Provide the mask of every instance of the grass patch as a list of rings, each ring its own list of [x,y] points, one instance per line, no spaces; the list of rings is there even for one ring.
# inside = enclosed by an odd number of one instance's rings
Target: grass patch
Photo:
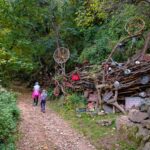
[[[121,149],[122,150],[137,150],[136,145],[137,144],[132,143],[132,144],[128,142],[123,140],[122,142],[121,140],[117,142],[119,146]]]

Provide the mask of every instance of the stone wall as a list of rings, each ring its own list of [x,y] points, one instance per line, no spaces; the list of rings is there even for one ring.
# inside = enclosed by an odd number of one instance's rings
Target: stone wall
[[[124,116],[126,115],[121,116],[116,119],[116,127],[117,131],[120,135],[123,134],[127,134],[127,137],[131,140],[137,144],[138,148],[138,150],[150,150],[150,105],[146,103],[147,104],[142,105],[137,109],[133,109],[129,110],[129,111],[128,115]]]

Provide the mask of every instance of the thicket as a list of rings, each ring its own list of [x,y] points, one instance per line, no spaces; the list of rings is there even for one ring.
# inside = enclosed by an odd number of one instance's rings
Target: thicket
[[[14,93],[6,91],[5,89],[1,88],[0,89],[0,149],[3,150],[15,150],[15,144],[17,127],[17,122],[19,118],[19,110],[16,105],[16,95]]]
[[[127,33],[123,27],[130,18],[139,17],[143,19],[146,24],[143,36],[149,31],[150,25],[150,17],[149,13],[150,11],[149,2],[136,0],[128,0],[124,1],[120,0],[105,0],[101,1],[97,0],[19,0],[21,1],[14,0],[12,1],[0,0],[0,49],[2,53],[5,53],[5,56],[0,54],[0,78],[3,82],[14,78],[31,79],[38,79],[39,75],[45,72],[54,73],[54,67],[55,63],[53,59],[53,54],[57,46],[56,39],[58,39],[59,45],[70,49],[71,55],[69,60],[66,65],[68,71],[73,70],[75,65],[81,64],[85,61],[89,61],[90,63],[95,64],[102,62],[109,54],[114,46],[121,37],[125,37]],[[125,52],[119,52],[116,57],[119,60],[124,60],[127,58],[143,45],[143,38],[138,38],[131,49],[132,40],[125,44]],[[55,34],[57,29],[59,34]]]

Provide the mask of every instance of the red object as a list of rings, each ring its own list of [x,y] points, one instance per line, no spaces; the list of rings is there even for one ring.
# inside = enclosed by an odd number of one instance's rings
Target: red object
[[[76,73],[74,74],[72,74],[72,79],[73,81],[77,81],[80,80],[80,76]]]
[[[149,62],[150,60],[150,55],[147,54],[143,56],[143,60],[147,62]]]
[[[60,92],[59,87],[57,85],[54,89],[53,93],[56,97],[59,96]]]

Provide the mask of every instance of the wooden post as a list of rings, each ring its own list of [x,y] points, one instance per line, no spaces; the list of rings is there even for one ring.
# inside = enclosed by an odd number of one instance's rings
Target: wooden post
[[[98,82],[96,76],[94,82],[95,80],[95,84],[98,96],[97,106],[95,107],[100,108],[100,111],[102,109],[102,105],[101,92],[102,88],[99,88],[98,86]]]

